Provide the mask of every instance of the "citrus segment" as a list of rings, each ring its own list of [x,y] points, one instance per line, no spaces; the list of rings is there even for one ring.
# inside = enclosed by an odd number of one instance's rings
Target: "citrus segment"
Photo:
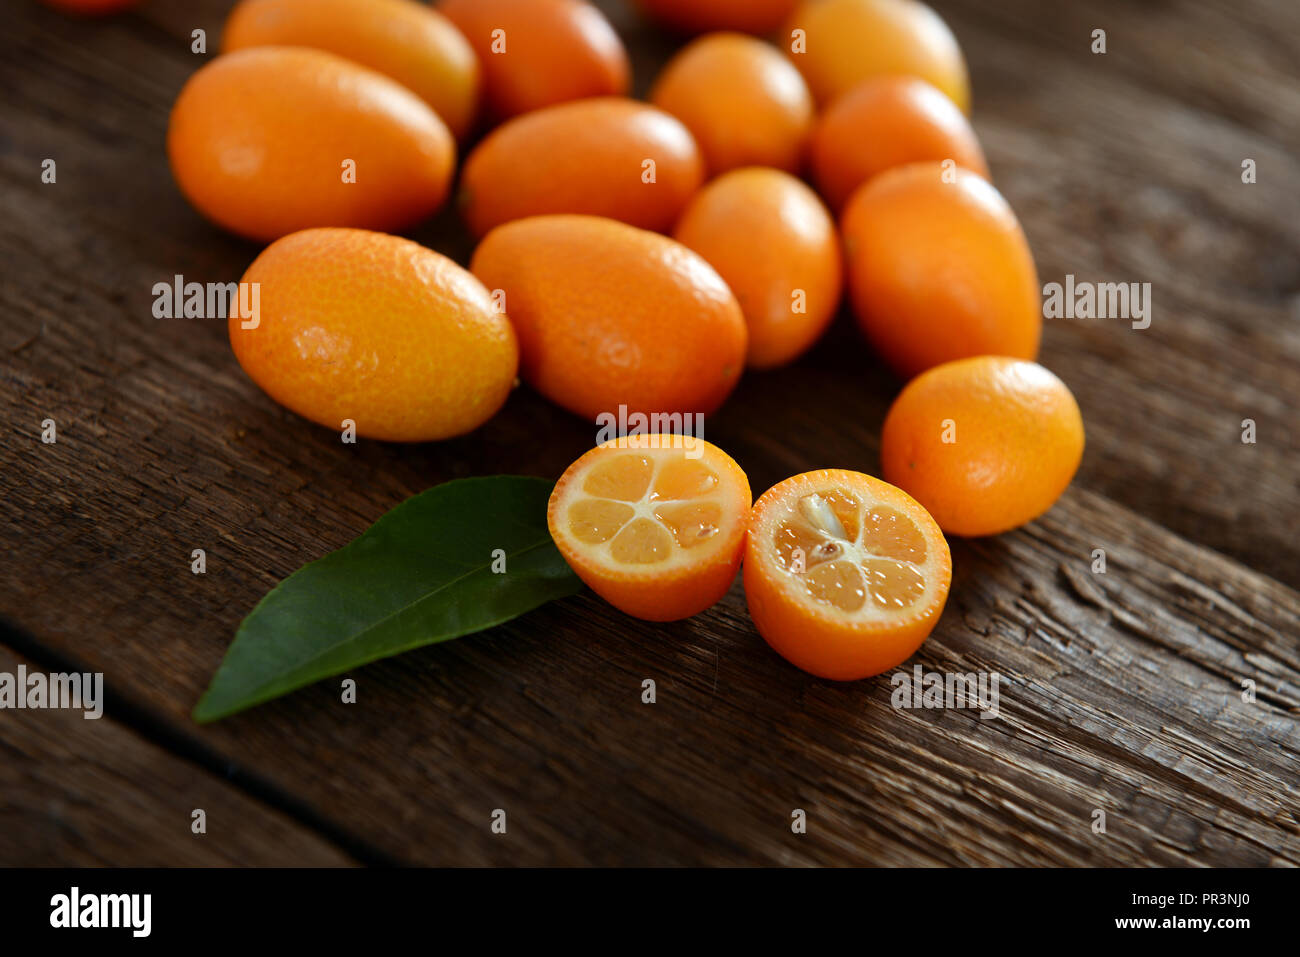
[[[607,541],[634,517],[636,511],[630,506],[622,503],[598,499],[591,499],[576,502],[569,512],[570,532],[585,544],[599,544]]]
[[[636,518],[617,535],[610,547],[610,553],[616,562],[631,564],[654,564],[666,560],[671,552],[671,539],[663,527],[646,518]]]
[[[655,486],[651,494],[651,500],[691,498],[708,493],[717,487],[719,479],[715,473],[698,461],[682,460],[666,462],[656,476]]]
[[[548,507],[548,523],[553,539],[566,560],[587,585],[619,609],[640,618],[663,621],[688,617],[714,604],[730,587],[740,563],[746,535],[751,495],[746,475],[726,453],[704,440],[665,435],[641,435],[612,440],[586,453],[569,467],[556,485]]]
[[[707,541],[718,533],[721,516],[721,508],[714,502],[701,502],[673,505],[667,505],[654,509],[654,517],[671,532],[678,546],[685,549],[693,548]]]
[[[845,470],[822,470],[794,476],[765,492],[753,509],[745,560],[745,590],[750,613],[760,634],[778,653],[797,666],[816,675],[841,681],[873,676],[906,660],[932,630],[946,602],[951,573],[949,549],[938,526],[924,509],[900,489],[864,474]]]
[[[616,456],[596,465],[584,481],[584,490],[592,495],[604,498],[635,501],[643,497],[654,469],[654,462],[644,455],[629,454]]]

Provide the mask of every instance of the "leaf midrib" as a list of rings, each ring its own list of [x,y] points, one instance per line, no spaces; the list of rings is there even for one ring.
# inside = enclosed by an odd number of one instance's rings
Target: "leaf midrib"
[[[477,565],[465,573],[444,583],[413,601],[396,609],[362,630],[346,636],[316,651],[291,670],[260,684],[254,685],[244,697],[253,698],[266,689],[271,688],[287,674],[303,669],[338,649],[360,640],[369,634],[379,629],[392,619],[434,598],[444,590],[483,571],[486,565]],[[379,659],[437,641],[435,637],[413,642],[356,663],[356,667]],[[547,544],[550,539],[543,539],[514,553],[506,553],[507,560],[524,555]]]

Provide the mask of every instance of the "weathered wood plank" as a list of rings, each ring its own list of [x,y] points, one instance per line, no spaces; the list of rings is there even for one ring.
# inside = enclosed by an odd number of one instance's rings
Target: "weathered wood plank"
[[[0,866],[222,866],[245,865],[286,866],[339,866],[353,863],[345,854],[292,820],[268,808],[226,782],[166,752],[107,715],[89,720],[76,710],[5,710],[0,718]],[[0,646],[0,672],[15,676],[22,664],[30,674],[50,671]],[[192,816],[195,809],[204,810],[206,833],[192,833]]]
[[[1078,481],[1198,542],[1202,542],[1294,586],[1300,583],[1300,558],[1294,546],[1300,530],[1300,442],[1295,427],[1300,397],[1300,248],[1300,91],[1293,79],[1300,50],[1300,12],[1294,4],[1170,3],[1045,4],[1028,0],[993,6],[962,1],[947,5],[973,68],[976,122],[998,184],[1017,210],[1031,240],[1042,281],[1150,282],[1153,308],[1151,328],[1139,331],[1120,320],[1048,319],[1042,360],[1063,375],[1081,401],[1090,443]],[[1108,53],[1090,53],[1092,29],[1107,29]],[[1257,161],[1258,183],[1243,184],[1241,163],[1246,157]],[[1259,442],[1244,446],[1241,422],[1255,419]]]
[[[1079,490],[1036,526],[992,541],[956,543],[953,604],[917,660],[929,671],[998,671],[1003,677],[1000,721],[981,721],[969,712],[893,711],[886,679],[841,686],[804,677],[771,654],[751,630],[738,589],[708,615],[672,627],[633,622],[590,597],[558,604],[484,636],[405,656],[359,672],[360,702],[344,706],[330,683],[199,732],[232,760],[334,815],[385,853],[412,860],[446,862],[891,861],[1012,863],[1300,863],[1300,845],[1286,823],[1299,814],[1295,771],[1300,675],[1294,643],[1300,600],[1291,590],[1173,537],[1096,496]],[[1,607],[27,608],[19,624],[100,664],[162,715],[179,723],[202,688],[236,621],[265,585],[254,569],[273,568],[258,520],[224,536],[230,569],[177,586],[195,605],[188,631],[167,590],[111,612],[109,633],[136,637],[87,647],[75,636],[104,632],[82,600],[118,580],[161,575],[148,556],[130,556],[62,583],[59,605],[0,592]],[[809,809],[817,826],[797,839],[785,823],[793,807]],[[488,833],[489,814],[502,806],[513,823],[509,841]],[[1092,838],[1092,809],[1108,811],[1110,840]],[[648,676],[659,684],[659,704],[640,704],[640,682]],[[1240,703],[1240,679],[1257,681],[1258,703]],[[1108,551],[1107,575],[1088,571],[1094,548]],[[1186,832],[1180,844],[1167,842],[1170,819]]]
[[[894,711],[886,678],[842,687],[803,676],[770,653],[750,627],[739,589],[699,619],[667,627],[630,621],[589,596],[552,606],[491,633],[361,670],[359,704],[344,706],[328,684],[201,731],[187,717],[241,617],[278,578],[352,537],[400,498],[451,477],[502,471],[554,476],[593,440],[593,430],[520,389],[502,414],[470,438],[428,447],[350,446],[274,407],[237,369],[220,322],[153,320],[150,288],[178,272],[198,281],[235,280],[258,250],[202,223],[172,187],[162,148],[168,104],[198,59],[187,52],[191,28],[218,29],[224,3],[146,4],[142,13],[94,25],[28,7],[0,40],[0,82],[12,93],[3,116],[0,320],[0,612],[56,652],[105,670],[122,695],[303,801],[380,856],[434,863],[1300,863],[1296,776],[1299,585],[1296,262],[1296,91],[1274,90],[1288,63],[1285,30],[1261,42],[1269,21],[1176,2],[1153,12],[1104,3],[1114,58],[1101,64],[1072,46],[1092,16],[1015,2],[996,11],[966,1],[945,6],[973,64],[977,126],[1001,186],[1025,222],[1043,277],[1153,282],[1156,316],[1145,332],[1104,321],[1049,321],[1043,357],[1078,393],[1090,436],[1077,488],[1041,523],[992,541],[955,543],[953,602],[917,660],[928,669],[1003,674],[1001,719],[983,722],[968,711]],[[749,377],[706,431],[746,467],[756,492],[797,471],[827,465],[876,470],[879,425],[896,387],[842,317],[824,343],[794,368]],[[465,261],[471,245],[450,211],[412,235]],[[632,37],[641,89],[670,44],[648,31]],[[1236,172],[1243,155],[1259,159],[1261,182],[1245,188]],[[39,184],[39,161],[58,158],[58,186]],[[58,421],[59,443],[44,446],[36,436],[45,417]],[[1238,441],[1243,417],[1259,421],[1258,445]],[[189,573],[191,549],[208,550],[208,575]],[[791,809],[809,811],[809,834],[790,833]],[[508,810],[508,835],[488,831],[493,808]],[[640,704],[642,679],[658,682],[658,704]],[[1108,551],[1106,576],[1089,571],[1092,549]],[[1107,835],[1092,834],[1093,809],[1107,811]],[[1240,700],[1243,678],[1257,682],[1256,703]],[[1207,43],[1225,67],[1204,72]]]

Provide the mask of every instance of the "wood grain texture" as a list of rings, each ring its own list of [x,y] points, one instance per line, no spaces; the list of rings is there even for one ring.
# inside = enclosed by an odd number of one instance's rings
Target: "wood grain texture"
[[[969,711],[893,710],[888,677],[842,686],[804,676],[770,652],[749,625],[739,584],[710,612],[674,626],[630,621],[590,595],[555,604],[500,629],[359,670],[359,703],[344,706],[332,681],[205,729],[187,718],[241,618],[280,577],[352,538],[399,500],[448,477],[505,472],[555,476],[594,441],[593,429],[521,388],[491,423],[465,439],[429,446],[350,445],[276,407],[244,377],[230,353],[222,321],[152,319],[152,285],[177,273],[201,282],[236,280],[258,249],[204,224],[172,186],[162,146],[170,100],[201,59],[187,50],[194,26],[216,37],[227,3],[146,4],[140,13],[90,25],[25,4],[0,42],[0,82],[13,94],[0,121],[0,255],[7,262],[0,294],[0,614],[53,652],[105,671],[110,685],[159,723],[229,759],[232,780],[265,779],[381,859],[426,863],[1300,864],[1296,760],[1300,745],[1300,574],[1297,289],[1300,98],[1284,81],[1295,60],[1294,8],[1262,3],[1275,17],[1210,4],[1102,2],[1085,15],[1051,3],[941,4],[972,62],[978,129],[998,183],[1022,218],[1044,278],[1153,282],[1154,320],[1145,332],[1108,320],[1049,320],[1042,357],[1079,396],[1090,441],[1076,486],[1043,521],[993,540],[954,543],[955,586],[943,622],[914,660],[929,670],[1001,673],[1001,718],[985,722]],[[876,472],[879,426],[897,387],[841,315],[825,341],[795,367],[748,377],[705,431],[745,467],[757,492],[798,471],[830,465]],[[643,90],[674,43],[611,2]],[[410,235],[466,262],[472,244],[449,211]],[[1108,28],[1110,54],[1086,53],[1092,26]],[[1260,183],[1240,184],[1242,157],[1258,159]],[[39,183],[39,162],[58,158],[58,185]],[[1241,445],[1240,420],[1257,419],[1259,444]],[[207,549],[208,575],[190,574],[191,549]],[[809,812],[808,834],[790,833],[792,809]],[[508,811],[507,835],[489,832],[493,809]],[[58,444],[38,440],[44,418],[58,421]],[[658,703],[640,703],[644,678],[658,683]],[[1093,810],[1107,812],[1107,835],[1091,832]],[[1090,571],[1095,548],[1107,551],[1106,575]],[[1256,682],[1256,702],[1241,701],[1241,680]],[[0,712],[0,748],[12,735]]]
[[[257,802],[233,786],[158,748],[108,716],[87,720],[79,710],[4,710],[0,717],[0,866],[237,866],[338,866],[352,863],[345,855],[304,827]],[[29,674],[51,671],[0,646],[0,671],[14,676],[22,664]],[[204,810],[206,833],[191,832],[193,810]]]
[[[1293,544],[1300,528],[1300,439],[1294,426],[1300,387],[1300,158],[1300,95],[1293,80],[1300,26],[1295,5],[1208,3],[1046,4],[1021,1],[1007,4],[958,3],[950,13],[970,60],[976,89],[975,121],[996,179],[1026,227],[1043,283],[1074,274],[1079,280],[1152,283],[1153,323],[1144,331],[1118,320],[1048,320],[1042,360],[1063,375],[1078,397],[1087,423],[1089,448],[1078,480],[1183,535],[1226,553],[1293,586],[1300,585],[1300,559]],[[1261,436],[1256,446],[1241,443],[1241,421],[1254,418]],[[1253,158],[1261,171],[1256,185],[1241,183],[1241,162]],[[1089,53],[1092,29],[1107,29],[1108,53]]]

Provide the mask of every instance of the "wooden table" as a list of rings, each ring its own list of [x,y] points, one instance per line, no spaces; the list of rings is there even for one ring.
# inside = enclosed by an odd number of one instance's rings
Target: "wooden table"
[[[1083,409],[1089,444],[1075,485],[1045,518],[1000,538],[953,542],[954,586],[942,623],[912,661],[927,670],[1001,674],[1001,717],[983,721],[971,710],[894,710],[888,676],[846,685],[817,680],[786,665],[752,630],[739,583],[712,611],[670,626],[632,621],[585,593],[484,633],[357,670],[358,703],[345,705],[333,680],[204,728],[188,718],[242,617],[278,579],[351,539],[401,499],[449,478],[503,472],[554,477],[594,440],[593,428],[520,388],[492,422],[464,440],[414,447],[340,440],[273,405],[238,369],[222,321],[153,319],[151,286],[178,273],[199,281],[234,281],[259,250],[206,224],[173,187],[162,144],[171,100],[203,58],[189,52],[191,30],[204,27],[213,48],[229,2],[153,3],[135,13],[93,23],[20,2],[0,35],[3,301],[0,305],[0,549],[0,670],[103,671],[110,696],[105,718],[90,722],[71,712],[0,711],[0,864],[1300,864],[1300,495],[1300,139],[1300,7],[1292,2],[1046,3],[949,0],[938,5],[962,42],[973,73],[975,120],[998,184],[1023,219],[1043,280],[1151,282],[1154,320],[1146,331],[1115,320],[1048,320],[1041,359],[1072,387]],[[705,432],[745,467],[756,491],[813,466],[877,470],[880,422],[899,385],[870,354],[845,314],[813,353],[789,369],[748,376]],[[640,93],[674,44],[613,0],[604,5],[631,48]],[[472,246],[450,210],[410,235],[465,262]],[[192,549],[207,550],[207,575],[190,573]],[[1089,52],[1094,28],[1107,30],[1107,54]],[[43,159],[57,159],[57,184],[40,182]],[[657,704],[641,704],[642,679],[657,681]],[[57,444],[39,440],[44,419],[57,421]],[[191,833],[193,809],[206,810],[207,834]],[[489,829],[496,808],[508,811],[506,835]],[[1245,158],[1256,160],[1258,183],[1241,182]],[[1242,419],[1255,420],[1257,443],[1242,443]],[[807,834],[792,833],[793,810],[807,812]],[[1106,551],[1106,574],[1092,572],[1094,549]]]

